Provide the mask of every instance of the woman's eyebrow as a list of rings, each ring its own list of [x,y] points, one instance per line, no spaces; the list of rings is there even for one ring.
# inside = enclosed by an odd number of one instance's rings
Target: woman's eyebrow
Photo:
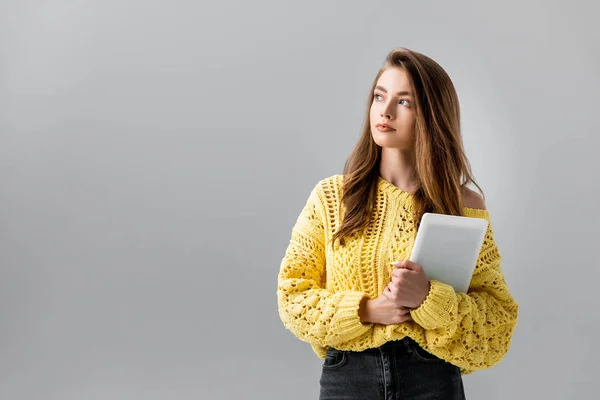
[[[412,93],[409,91],[402,91],[397,93],[398,96],[407,95],[412,96]],[[378,89],[384,92],[385,93],[387,93],[387,90],[381,86],[378,85],[374,88],[377,89]]]

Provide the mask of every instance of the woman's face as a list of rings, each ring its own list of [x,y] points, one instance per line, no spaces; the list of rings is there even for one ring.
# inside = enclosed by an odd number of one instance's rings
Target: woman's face
[[[378,80],[374,92],[374,96],[370,111],[370,124],[372,136],[378,146],[391,148],[414,148],[415,107],[414,98],[408,77],[404,69],[392,67],[385,70]],[[395,130],[381,132],[376,125],[381,123],[386,124]]]

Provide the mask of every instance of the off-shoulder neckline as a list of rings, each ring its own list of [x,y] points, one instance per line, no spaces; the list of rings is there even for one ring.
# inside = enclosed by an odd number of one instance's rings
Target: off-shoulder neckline
[[[378,177],[378,188],[383,191],[392,196],[396,197],[405,204],[409,206],[412,200],[413,194],[394,185],[390,182],[386,180],[380,175]],[[490,215],[489,210],[485,209],[481,209],[468,207],[463,207],[463,214],[468,217],[483,218],[490,220]]]

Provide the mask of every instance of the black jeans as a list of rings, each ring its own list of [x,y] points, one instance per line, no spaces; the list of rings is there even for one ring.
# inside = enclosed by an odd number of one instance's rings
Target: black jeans
[[[345,351],[330,348],[323,362],[320,383],[320,400],[344,399],[371,400],[379,399],[384,400],[445,400],[466,399],[459,367],[445,361],[424,350],[412,338],[406,337],[401,340],[388,342],[377,348],[367,349],[361,352]]]

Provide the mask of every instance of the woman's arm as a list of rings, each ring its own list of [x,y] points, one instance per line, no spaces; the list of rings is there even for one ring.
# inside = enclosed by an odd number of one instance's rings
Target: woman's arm
[[[301,340],[322,346],[331,346],[351,340],[370,330],[373,324],[361,322],[358,310],[366,295],[364,292],[349,290],[337,291],[333,293],[324,288],[326,275],[325,238],[325,215],[324,198],[321,181],[313,189],[293,228],[289,244],[280,265],[277,294],[279,315],[285,327]]]
[[[417,308],[410,311],[413,320],[425,329],[425,335],[429,351],[441,358],[468,370],[486,369],[496,364],[507,354],[518,318],[518,305],[511,294],[507,285],[500,265],[501,257],[493,237],[493,230],[490,221],[478,259],[468,293],[457,293],[452,286],[435,280],[431,280],[431,289],[425,301]]]

